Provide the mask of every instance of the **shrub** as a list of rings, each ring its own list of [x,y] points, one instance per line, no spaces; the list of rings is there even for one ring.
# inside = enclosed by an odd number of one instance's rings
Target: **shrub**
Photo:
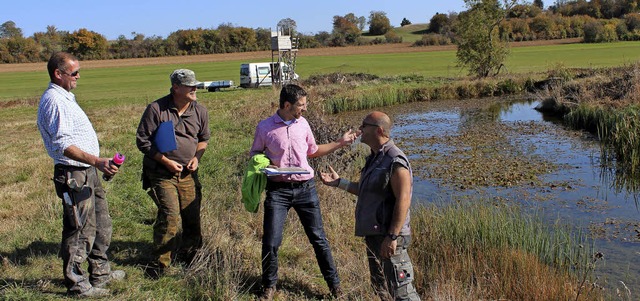
[[[623,18],[627,27],[628,31],[640,30],[640,14],[636,13],[632,13],[624,16]]]
[[[606,24],[603,29],[602,39],[598,42],[611,42],[618,41],[618,36],[616,32],[616,25],[612,24]]]
[[[604,27],[600,22],[596,21],[590,21],[584,25],[584,42],[589,43],[595,43],[599,42],[600,38],[602,35],[604,31]]]
[[[497,91],[499,95],[505,95],[514,94],[522,91],[522,86],[518,84],[515,80],[511,79],[507,79],[498,83]]]
[[[372,40],[371,39],[371,44],[375,45],[380,44],[385,44],[387,41],[385,39],[378,37],[376,38]]]
[[[387,32],[385,35],[385,39],[387,43],[402,43],[402,39],[403,40],[401,36],[398,36],[396,32],[392,30],[392,31]]]
[[[429,33],[431,34],[426,34],[422,36],[422,39],[417,41],[413,43],[413,46],[425,46],[444,45],[448,45],[452,44],[451,39],[447,37],[440,34]]]

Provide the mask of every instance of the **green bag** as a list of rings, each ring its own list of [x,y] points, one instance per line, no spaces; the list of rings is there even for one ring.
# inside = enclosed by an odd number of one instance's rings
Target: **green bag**
[[[246,168],[241,190],[242,196],[242,201],[247,211],[254,213],[258,211],[261,195],[266,186],[267,180],[267,176],[260,170],[265,168],[270,164],[270,160],[263,154],[256,154],[250,160]]]

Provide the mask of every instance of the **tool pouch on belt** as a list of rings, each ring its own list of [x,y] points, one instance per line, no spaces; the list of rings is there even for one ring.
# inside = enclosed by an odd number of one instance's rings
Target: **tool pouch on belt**
[[[413,278],[413,266],[410,260],[407,250],[404,248],[396,251],[399,253],[391,257],[391,263],[393,264],[393,268],[395,277],[394,279],[396,287],[400,288],[408,283],[412,282]]]
[[[63,223],[67,226],[76,229],[80,228],[85,222],[86,218],[85,201],[92,197],[92,188],[87,185],[87,172],[89,169],[84,168],[62,167],[56,167],[54,174],[54,182],[57,196],[63,200],[63,206],[64,210]]]

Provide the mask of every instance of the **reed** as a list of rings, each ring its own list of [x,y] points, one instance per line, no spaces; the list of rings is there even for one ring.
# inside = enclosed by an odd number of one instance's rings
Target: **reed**
[[[640,112],[640,64],[635,63],[611,68],[600,68],[568,69],[559,64],[555,69],[548,72],[549,80],[545,88],[536,92],[536,97],[544,103],[553,107],[550,111],[561,115],[565,124],[574,129],[585,130],[594,134],[601,142],[602,178],[610,182],[612,187],[619,191],[625,190],[634,193],[640,191],[640,123],[638,119]]]
[[[631,175],[640,175],[640,119],[640,107],[634,105],[619,109],[615,109],[587,103],[580,105],[569,113],[565,118],[565,122],[571,127],[579,129],[585,129],[597,135],[601,142],[601,157],[606,166],[614,164],[619,172]]]
[[[355,84],[350,82],[341,86],[334,86],[330,88],[318,89],[319,94],[323,100],[323,110],[332,114],[349,111],[355,111],[414,102],[454,99],[467,99],[521,94],[532,87],[535,80],[530,77],[509,77],[473,80],[458,79],[454,81],[443,79],[436,81],[428,81],[420,77],[393,77],[391,78],[378,78],[374,81],[362,81]],[[363,74],[347,74],[343,77],[357,77],[362,78]]]
[[[452,205],[439,207],[433,206],[419,208],[412,213],[413,233],[413,257],[417,263],[425,268],[417,283],[418,287],[429,287],[435,296],[443,293],[437,291],[445,284],[457,283],[457,291],[469,291],[469,297],[462,300],[490,299],[497,296],[510,300],[586,300],[596,300],[599,293],[585,292],[584,283],[591,279],[594,266],[590,265],[593,251],[582,233],[576,232],[559,225],[547,227],[536,216],[522,214],[517,208],[488,206],[488,204],[459,202]],[[575,281],[566,281],[572,277]]]

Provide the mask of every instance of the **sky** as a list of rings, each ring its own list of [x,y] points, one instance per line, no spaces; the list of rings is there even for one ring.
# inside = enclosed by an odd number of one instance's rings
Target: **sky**
[[[82,28],[102,34],[109,40],[117,39],[121,34],[129,39],[133,37],[132,33],[142,34],[146,37],[156,36],[167,38],[170,33],[183,29],[215,29],[221,24],[231,24],[236,27],[261,28],[276,30],[277,23],[282,19],[291,18],[296,22],[298,33],[313,34],[323,31],[331,32],[333,16],[343,16],[349,13],[368,18],[371,11],[384,11],[393,26],[399,26],[403,18],[407,18],[411,23],[427,23],[435,13],[462,12],[465,8],[463,0],[448,0],[444,1],[426,0],[376,0],[362,1],[348,0],[282,1],[229,0],[225,1],[215,0],[206,1],[178,0],[171,1],[163,0],[127,0],[95,1],[87,0],[47,1],[9,0],[4,2],[0,11],[0,24],[13,20],[26,38],[37,32],[46,32],[47,26],[52,25],[59,30],[72,32]]]

